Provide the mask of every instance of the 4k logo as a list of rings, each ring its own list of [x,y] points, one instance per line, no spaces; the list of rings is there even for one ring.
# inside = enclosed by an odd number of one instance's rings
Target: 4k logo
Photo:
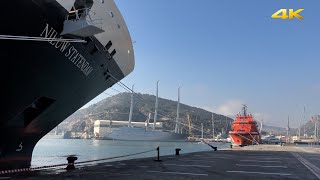
[[[305,9],[299,9],[295,11],[292,9],[280,9],[271,16],[273,18],[277,18],[285,20],[287,19],[292,20],[294,17],[300,20],[302,20],[305,18],[298,13],[300,13]]]

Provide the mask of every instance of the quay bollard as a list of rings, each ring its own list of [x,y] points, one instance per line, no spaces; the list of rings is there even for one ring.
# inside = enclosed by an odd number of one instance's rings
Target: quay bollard
[[[74,170],[75,168],[74,164],[75,160],[79,159],[75,156],[70,156],[68,157],[67,158],[68,164],[66,168],[66,170]]]
[[[176,148],[175,151],[176,152],[175,155],[179,155],[179,152],[182,150],[180,148]]]
[[[153,161],[159,162],[163,160],[160,160],[160,148],[158,146],[156,150],[157,150],[157,159]]]

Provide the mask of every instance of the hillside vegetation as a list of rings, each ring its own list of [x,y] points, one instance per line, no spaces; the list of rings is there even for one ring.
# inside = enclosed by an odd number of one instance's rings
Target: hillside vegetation
[[[59,125],[59,129],[64,131],[69,130],[80,132],[87,128],[93,130],[93,124],[95,120],[118,120],[127,121],[129,115],[131,95],[130,93],[121,93],[105,99],[84,109],[79,110],[69,117]],[[181,103],[180,106],[180,114],[181,122],[188,125],[187,119],[187,115],[189,112],[193,126],[200,128],[202,122],[204,126],[204,129],[208,134],[212,132],[212,126],[211,119],[212,113],[203,109],[186,105]],[[146,121],[149,112],[153,113],[150,122],[153,122],[154,109],[156,96],[145,94],[138,94],[140,97],[134,96],[134,104],[132,120],[135,121],[142,122]],[[164,130],[174,130],[175,126],[176,113],[177,109],[177,102],[167,99],[159,98],[158,122],[159,121],[163,122],[164,126]],[[214,114],[215,132],[225,134],[230,130],[230,125],[233,120],[231,118],[218,114]],[[188,132],[188,127],[183,125],[183,132]],[[201,133],[198,131],[193,129],[192,133],[196,135]]]

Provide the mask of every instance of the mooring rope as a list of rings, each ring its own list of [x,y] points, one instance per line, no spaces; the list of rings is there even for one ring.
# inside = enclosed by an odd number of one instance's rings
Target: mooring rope
[[[217,149],[218,148],[208,143],[203,139],[200,140],[209,146],[216,151]]]
[[[53,41],[68,42],[85,43],[86,43],[86,41],[81,39],[72,39],[56,38],[50,38],[38,37],[22,36],[5,35],[0,35],[0,39],[7,40],[16,40],[33,41]]]
[[[14,173],[27,172],[37,170],[52,168],[63,166],[79,164],[84,164],[94,162],[104,161],[108,160],[115,159],[132,156],[141,154],[148,153],[154,151],[158,150],[157,149],[154,149],[146,151],[136,153],[128,154],[120,156],[106,158],[91,160],[83,161],[72,163],[67,163],[59,164],[44,166],[37,167],[31,168],[26,168],[16,169],[6,170],[0,171],[0,175]]]
[[[237,133],[234,133],[250,141],[254,143],[257,143],[249,139],[244,136],[241,135]]]
[[[83,164],[93,162],[103,161],[107,160],[120,158],[125,157],[137,155],[146,153],[154,151],[156,151],[156,149],[152,149],[152,150],[145,151],[137,153],[136,153],[125,155],[115,157],[107,158],[92,160],[77,162],[73,163],[76,164]]]
[[[258,141],[250,134],[252,133],[249,133],[249,134],[256,143],[258,145],[259,145]]]

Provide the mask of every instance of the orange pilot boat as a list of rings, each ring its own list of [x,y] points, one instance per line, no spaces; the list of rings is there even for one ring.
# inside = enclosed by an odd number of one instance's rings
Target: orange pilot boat
[[[243,104],[243,114],[238,113],[235,119],[232,123],[232,131],[229,132],[230,137],[233,145],[242,146],[250,145],[259,144],[261,140],[259,131],[258,130],[256,121],[253,120],[253,118],[252,114],[247,114],[247,106]]]

